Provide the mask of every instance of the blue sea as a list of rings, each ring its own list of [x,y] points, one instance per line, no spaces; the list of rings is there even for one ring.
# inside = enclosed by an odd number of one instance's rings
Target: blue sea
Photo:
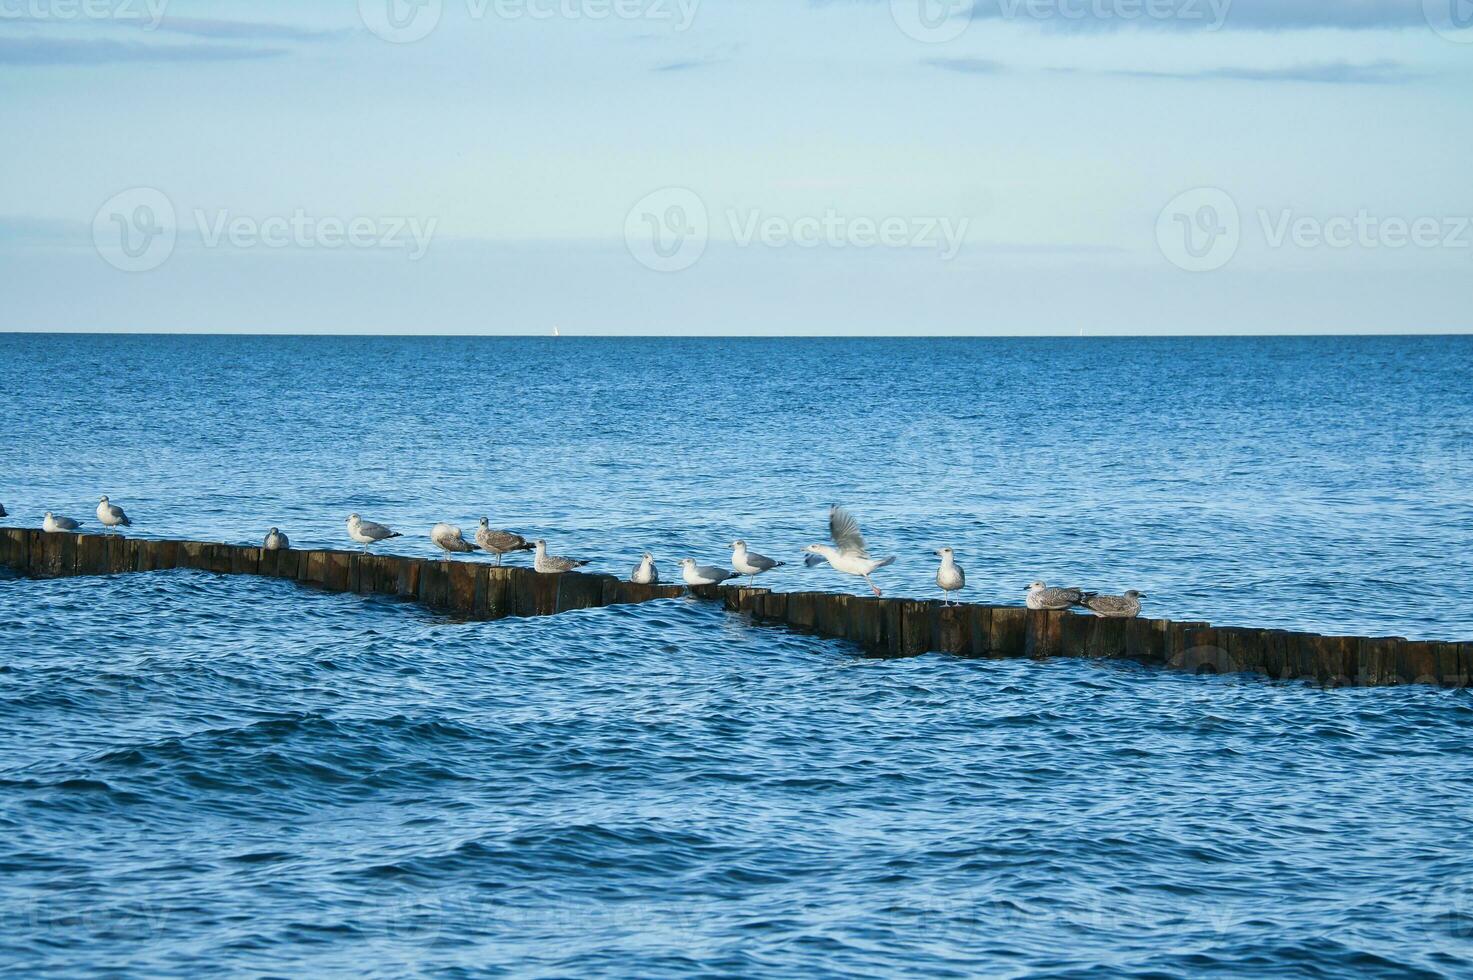
[[[1097,663],[866,659],[846,644],[751,625],[711,604],[685,599],[491,623],[459,623],[399,601],[308,591],[288,582],[173,572],[91,579],[0,582],[0,973],[22,976],[1014,977],[1473,976],[1473,694],[1429,688],[1332,690]],[[621,575],[648,549],[671,579],[682,556],[720,564],[733,538],[789,563],[763,583],[779,589],[863,589],[800,558],[836,502],[855,511],[875,552],[899,558],[875,578],[888,594],[934,598],[934,548],[954,546],[973,601],[1019,602],[1029,581],[1145,592],[1148,616],[1358,634],[1473,639],[1473,338],[859,340],[320,338],[0,335],[0,499],[8,526],[36,526],[47,509],[88,523],[101,493],[128,509],[134,535],[255,543],[276,524],[300,547],[348,547],[343,520],[353,510],[405,532],[384,550],[430,555],[429,526],[488,518]]]

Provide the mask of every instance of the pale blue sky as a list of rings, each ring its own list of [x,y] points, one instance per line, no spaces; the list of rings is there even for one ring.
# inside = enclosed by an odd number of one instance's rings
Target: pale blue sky
[[[0,0],[0,329],[426,333],[765,333],[1021,334],[1038,333],[1467,332],[1473,325],[1473,27],[1468,0],[988,0],[943,20],[917,18],[923,0],[426,0]]]

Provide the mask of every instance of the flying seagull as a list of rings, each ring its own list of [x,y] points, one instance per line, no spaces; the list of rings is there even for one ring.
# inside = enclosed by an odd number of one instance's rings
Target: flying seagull
[[[476,542],[485,552],[497,555],[497,565],[501,565],[504,553],[534,550],[534,545],[528,542],[521,535],[505,530],[492,529],[487,518],[482,517],[475,535]]]
[[[538,539],[535,543],[534,567],[537,572],[545,574],[555,574],[569,571],[587,565],[588,561],[548,555],[546,551],[546,540]]]
[[[734,570],[749,578],[749,587],[753,582],[755,576],[787,564],[748,550],[746,542],[740,539],[733,542],[732,566]]]
[[[803,549],[809,556],[804,560],[808,567],[813,567],[825,561],[841,573],[863,577],[877,598],[883,594],[870,578],[873,572],[897,561],[894,556],[876,560],[870,557],[856,520],[844,509],[836,505],[831,507],[829,521],[831,538],[835,545],[812,544]]]
[[[1027,588],[1026,608],[1037,610],[1061,610],[1080,605],[1096,594],[1086,592],[1077,588],[1051,588],[1041,581],[1036,581]]]
[[[351,539],[364,545],[366,553],[370,545],[388,539],[403,536],[398,532],[393,531],[384,525],[364,520],[356,512],[347,518],[347,530]]]
[[[965,585],[965,574],[963,569],[955,563],[953,548],[945,547],[934,552],[942,559],[936,574],[937,584],[949,601],[950,593],[962,590]]]

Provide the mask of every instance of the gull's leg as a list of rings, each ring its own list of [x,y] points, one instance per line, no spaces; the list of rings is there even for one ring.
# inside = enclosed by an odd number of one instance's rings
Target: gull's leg
[[[868,574],[863,576],[863,577],[876,597],[882,597],[882,592],[873,582]]]

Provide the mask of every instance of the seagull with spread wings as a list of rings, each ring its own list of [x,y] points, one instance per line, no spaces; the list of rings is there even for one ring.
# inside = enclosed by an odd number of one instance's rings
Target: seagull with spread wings
[[[821,544],[808,545],[804,550],[809,556],[804,561],[809,568],[827,561],[837,572],[863,577],[877,598],[883,594],[870,578],[872,572],[896,562],[893,556],[880,559],[871,558],[855,518],[844,509],[836,505],[831,507],[829,521],[831,538],[834,542],[833,546]]]

